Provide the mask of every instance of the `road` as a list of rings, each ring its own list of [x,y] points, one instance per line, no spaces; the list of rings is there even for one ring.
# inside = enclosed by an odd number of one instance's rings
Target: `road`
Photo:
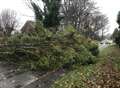
[[[20,69],[18,69],[10,65],[5,64],[7,63],[2,62],[1,64],[0,62],[0,88],[22,88],[20,87],[25,86],[37,80],[37,79],[32,72],[28,71],[30,72],[20,71]]]
[[[8,63],[1,62],[0,65],[0,88],[49,88],[54,81],[65,73],[66,72],[62,69],[51,72],[45,74],[41,74],[41,76],[39,76],[34,73],[30,71],[23,71],[20,69],[18,69],[13,66],[6,64]]]

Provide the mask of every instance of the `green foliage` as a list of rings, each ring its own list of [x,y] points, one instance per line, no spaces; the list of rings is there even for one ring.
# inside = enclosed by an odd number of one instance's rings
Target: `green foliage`
[[[40,21],[36,21],[36,26],[35,24],[36,29],[35,27],[36,32],[32,33],[34,36],[38,36],[44,38],[46,35],[46,31],[47,31],[43,26],[43,25]]]
[[[120,30],[116,29],[113,34],[113,40],[119,47],[120,45]]]
[[[84,65],[94,64],[96,61],[94,56],[92,56],[91,52],[89,52],[84,46],[80,46],[82,47],[78,49],[80,49],[79,53],[78,53],[76,58],[75,59],[76,63]]]
[[[31,1],[31,5],[33,8],[34,13],[35,15],[35,19],[38,21],[42,21],[43,20],[43,16],[41,15],[43,14],[41,9],[35,2]]]
[[[115,43],[119,46],[120,46],[120,30],[119,32],[115,39]]]
[[[70,35],[72,33],[76,32],[75,28],[73,26],[69,25],[64,27],[66,28],[61,31],[57,32],[57,35],[66,36],[66,35]]]
[[[115,43],[119,46],[120,46],[120,30],[119,29],[115,29],[113,33],[113,39]],[[119,26],[120,29],[120,12],[119,10],[117,18],[117,22]]]
[[[86,41],[89,43],[85,44],[85,47],[91,52],[93,56],[98,56],[99,52],[98,43],[94,41],[90,40]]]
[[[120,12],[119,10],[117,18],[117,22],[119,26],[120,29]]]
[[[45,9],[45,18],[43,22],[44,26],[45,27],[49,28],[50,27],[56,27],[60,25],[61,16],[60,18],[59,14],[60,16],[59,12],[61,1],[62,0],[48,0],[50,1],[43,0],[43,1],[45,4],[44,11]]]
[[[41,34],[40,30],[35,33],[31,35],[24,34],[20,34],[14,35],[8,38],[7,42],[8,44],[17,45],[22,44],[23,46],[23,47],[20,47],[8,48],[11,53],[8,57],[9,61],[16,63],[17,63],[21,66],[23,66],[31,69],[48,70],[54,70],[62,67],[69,68],[74,65],[86,65],[93,64],[96,62],[96,58],[93,56],[96,56],[96,52],[98,49],[97,44],[88,39],[87,39],[77,32],[75,30],[72,26],[68,26],[65,30],[57,32],[56,34],[52,34],[51,32],[44,30],[45,31]],[[34,45],[30,47],[25,47],[24,48],[24,44],[30,44]],[[44,28],[40,26],[40,27],[37,28],[40,28],[42,32]],[[35,45],[33,44],[37,44],[40,46],[33,46]],[[89,41],[91,42],[88,42]]]
[[[19,44],[32,43],[33,43],[34,40],[34,43],[38,43],[39,40],[40,42],[40,38],[37,36],[30,36],[26,34],[21,35],[20,33],[19,35],[17,35],[9,37],[7,42],[9,43],[7,44],[13,44],[14,45]]]
[[[36,21],[41,21],[42,22],[44,27],[48,28],[53,27],[57,29],[57,28],[60,24],[61,18],[59,12],[60,7],[61,3],[61,0],[51,0],[45,1],[47,0],[42,0],[42,1],[44,4],[44,10],[43,8],[44,11],[41,10],[43,9],[41,9],[39,4],[35,2],[37,1],[34,0],[32,1],[30,1],[30,3],[33,8],[34,13],[35,15]]]
[[[36,25],[36,30],[35,28],[36,31],[32,33],[28,34],[24,33],[25,34],[18,33],[20,34],[15,34],[12,36],[7,38],[7,43],[10,44],[15,44],[13,45],[18,44],[23,44],[27,43],[36,44],[37,42],[37,44],[41,43],[41,42],[46,40],[50,37],[52,36],[52,32],[50,32],[50,31],[45,29],[41,23],[42,22],[37,22]]]
[[[113,41],[115,41],[116,36],[117,37],[119,30],[116,28],[113,33],[112,36]]]

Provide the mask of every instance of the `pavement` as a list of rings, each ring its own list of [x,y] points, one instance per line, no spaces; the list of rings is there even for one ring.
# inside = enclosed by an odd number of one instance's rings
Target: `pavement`
[[[53,82],[65,73],[66,72],[62,69],[60,69],[55,71],[49,72],[45,74],[46,73],[42,74],[40,75],[42,76],[39,76],[36,74],[30,71],[22,71],[22,70],[15,67],[7,64],[8,63],[0,62],[0,88],[48,88],[53,84],[51,83],[55,83]]]
[[[1,62],[0,65],[0,88],[22,88],[24,86],[28,85],[33,82],[37,80],[36,76],[31,72],[29,71],[30,72],[20,71],[20,69],[18,69],[12,66],[8,65],[3,62]]]

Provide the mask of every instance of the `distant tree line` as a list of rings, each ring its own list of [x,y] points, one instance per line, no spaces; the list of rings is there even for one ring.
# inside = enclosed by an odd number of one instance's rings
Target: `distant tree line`
[[[108,20],[106,16],[100,12],[99,11],[96,7],[94,2],[89,0],[32,0],[26,0],[29,6],[31,7],[34,12],[36,21],[41,21],[43,23],[44,27],[49,28],[54,28],[54,31],[58,31],[59,29],[60,24],[66,25],[70,24],[76,28],[76,30],[87,37],[89,37],[93,39],[98,39],[100,38],[99,35],[101,31],[102,35],[103,36],[106,29],[106,25],[108,24]],[[41,2],[42,1],[43,3],[44,8],[42,10],[41,6],[40,8]]]

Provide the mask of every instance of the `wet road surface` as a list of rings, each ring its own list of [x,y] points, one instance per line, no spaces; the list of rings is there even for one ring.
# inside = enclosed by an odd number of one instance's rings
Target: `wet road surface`
[[[33,72],[28,72],[20,71],[20,69],[16,69],[15,67],[9,65],[3,64],[5,63],[0,63],[0,88],[20,88],[24,86],[28,85],[34,81],[38,80],[37,79],[34,75],[34,74],[31,73]]]
[[[13,66],[8,65],[3,63],[4,62],[0,62],[0,88],[49,88],[56,79],[57,79],[65,73],[66,72],[62,69],[56,71],[45,73],[47,74],[43,74],[40,76],[35,75],[37,74],[33,74],[33,72],[29,71],[21,71],[21,70],[16,68]]]

